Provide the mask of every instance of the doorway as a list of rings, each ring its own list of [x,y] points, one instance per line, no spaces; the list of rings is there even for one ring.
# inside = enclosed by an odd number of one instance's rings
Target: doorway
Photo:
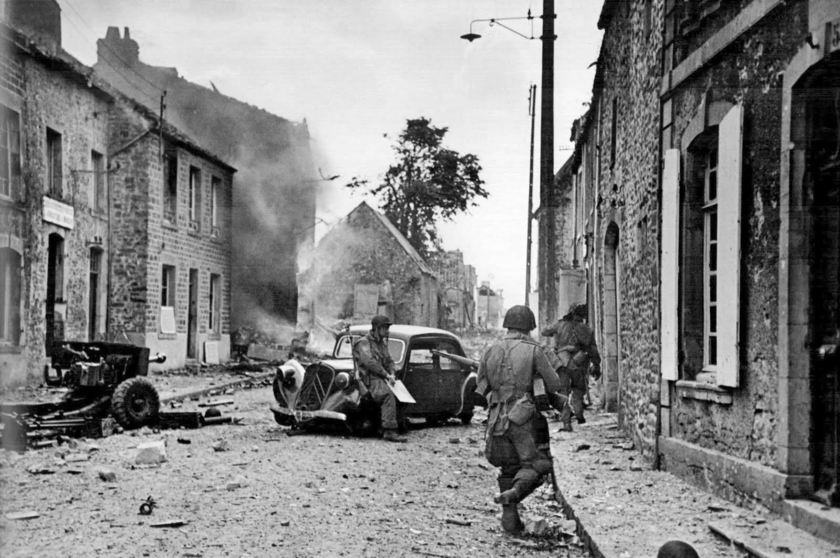
[[[197,347],[198,306],[198,269],[190,269],[189,274],[189,298],[188,319],[187,342],[187,359],[196,359],[198,354]]]
[[[815,498],[826,505],[840,507],[840,398],[840,58],[836,57],[823,63],[807,78],[804,90],[807,128],[806,187],[812,195],[812,264],[810,277],[811,303],[810,321],[813,341],[810,376],[813,398],[812,456],[814,465]]]
[[[45,304],[45,320],[46,324],[45,341],[46,356],[51,356],[55,342],[62,340],[64,336],[63,317],[56,306],[63,303],[63,294],[64,240],[58,233],[51,233],[48,238],[47,290]]]
[[[604,241],[603,302],[603,345],[604,383],[604,407],[607,412],[617,412],[619,408],[618,397],[620,390],[619,356],[618,277],[618,262],[619,228],[615,222],[611,222],[607,228]]]

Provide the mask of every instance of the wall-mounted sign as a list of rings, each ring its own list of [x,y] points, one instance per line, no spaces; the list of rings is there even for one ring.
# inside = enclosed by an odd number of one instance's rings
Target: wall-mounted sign
[[[67,229],[74,229],[74,210],[73,206],[68,205],[46,196],[43,196],[43,220],[47,222],[52,223]]]

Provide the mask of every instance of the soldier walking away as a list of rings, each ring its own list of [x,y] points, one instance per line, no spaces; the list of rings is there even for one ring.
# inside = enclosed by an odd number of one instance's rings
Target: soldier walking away
[[[536,326],[534,315],[527,306],[513,306],[506,314],[502,325],[508,330],[503,339],[489,348],[480,361],[476,389],[488,399],[488,418],[485,436],[485,456],[492,465],[501,469],[498,479],[499,492],[493,500],[502,505],[501,527],[507,532],[519,531],[523,526],[516,506],[543,482],[545,476],[553,473],[553,466],[548,448],[548,440],[538,439],[539,434],[547,435],[547,422],[537,408],[534,391],[534,379],[541,378],[548,393],[556,392],[560,387],[560,381],[541,346],[530,338],[529,334]]]
[[[362,382],[367,388],[372,398],[380,406],[381,422],[384,440],[394,442],[407,442],[407,438],[398,434],[397,405],[396,398],[389,386],[395,385],[395,364],[388,349],[389,328],[392,323],[388,316],[378,315],[373,317],[370,332],[355,343],[353,349],[354,362]]]
[[[580,424],[585,423],[584,410],[584,395],[587,391],[587,374],[592,364],[592,376],[597,380],[600,376],[600,357],[594,335],[590,327],[584,322],[588,313],[586,304],[572,304],[568,313],[555,323],[541,331],[541,335],[547,337],[554,336],[555,340],[554,348],[559,366],[557,370],[562,386],[561,393],[570,397],[570,405],[563,409],[560,419],[563,423],[560,431],[572,431],[571,418],[572,410]]]
[[[657,554],[657,558],[699,558],[699,556],[695,549],[690,545],[681,541],[673,540],[665,543],[659,550]]]

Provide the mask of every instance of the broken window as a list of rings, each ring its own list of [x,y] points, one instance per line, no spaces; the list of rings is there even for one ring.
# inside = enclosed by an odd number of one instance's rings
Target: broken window
[[[189,211],[190,229],[196,231],[200,229],[201,207],[201,172],[199,168],[190,165],[189,174]]]
[[[174,151],[166,152],[164,160],[164,178],[165,182],[163,190],[163,215],[165,220],[171,223],[176,223],[177,207],[178,157]]]
[[[20,336],[20,310],[21,288],[21,255],[11,248],[0,248],[0,344],[18,345]]]
[[[104,156],[96,151],[91,151],[92,180],[93,194],[93,208],[98,211],[103,211],[107,210],[107,184],[104,160]]]
[[[161,306],[171,307],[175,307],[175,288],[176,284],[175,271],[175,267],[170,265],[163,265],[162,268],[161,291]]]
[[[17,113],[5,107],[0,106],[0,196],[18,200],[20,196],[21,166],[19,117]]]
[[[62,141],[61,134],[47,127],[47,133],[46,144],[47,148],[46,157],[46,177],[47,193],[52,196],[57,198],[61,198],[63,194],[62,179],[63,181],[62,166]]]

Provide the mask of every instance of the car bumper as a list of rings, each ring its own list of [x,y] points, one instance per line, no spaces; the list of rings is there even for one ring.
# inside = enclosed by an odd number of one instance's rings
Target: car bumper
[[[313,411],[301,410],[293,410],[276,405],[271,405],[270,408],[278,422],[285,424],[291,425],[308,422],[313,420],[320,419],[346,421],[347,417],[344,413],[322,410]]]

